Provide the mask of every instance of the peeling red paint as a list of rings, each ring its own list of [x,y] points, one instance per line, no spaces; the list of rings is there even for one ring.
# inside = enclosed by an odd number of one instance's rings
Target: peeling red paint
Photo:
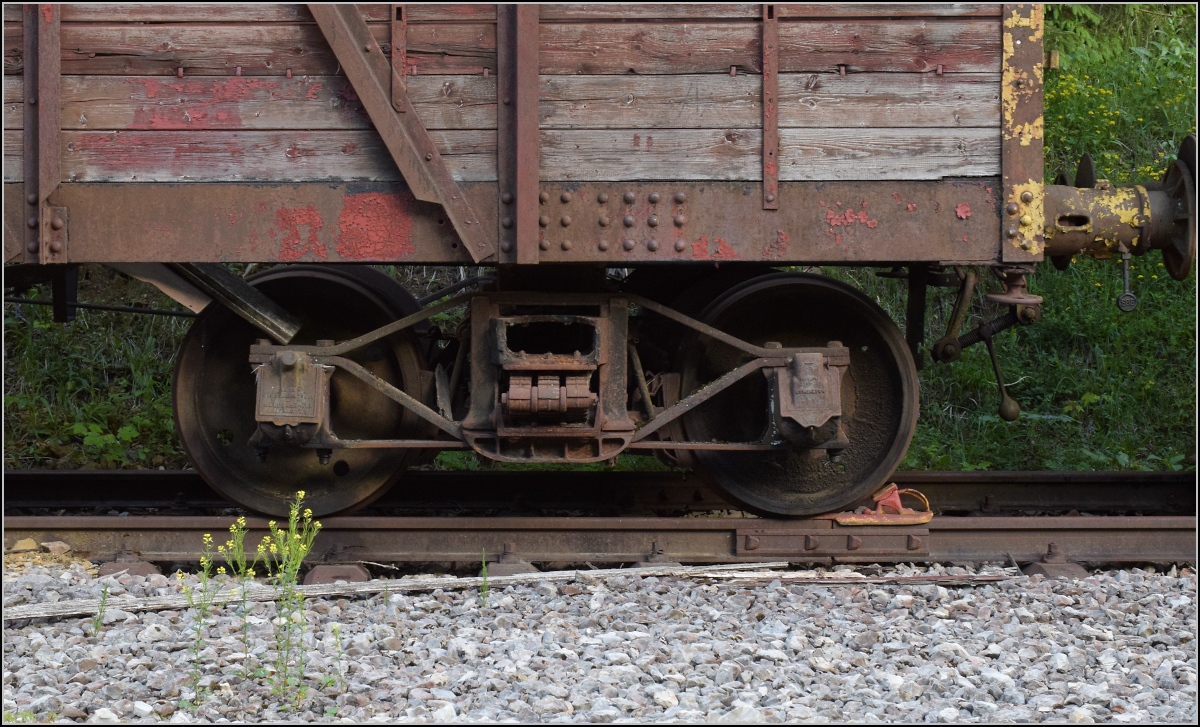
[[[897,205],[901,205],[904,204],[903,200],[898,192],[893,192],[892,195]]]
[[[835,244],[840,245],[842,244],[842,235],[838,234],[836,235],[835,236]]]
[[[842,205],[842,202],[839,200],[834,203],[839,207],[843,206]]]
[[[713,259],[722,260],[730,260],[738,258],[735,250],[728,246],[726,238],[715,238],[714,240],[718,245],[717,251],[712,255]]]
[[[49,25],[53,23],[54,5],[52,4],[45,4],[41,6],[45,24]]]
[[[231,212],[227,214],[230,226],[234,226],[243,216],[243,213],[237,212]]]
[[[963,243],[964,242],[968,242],[968,236],[964,235],[962,238]]]
[[[908,212],[912,212],[917,210],[917,205],[914,203],[908,203],[906,208]]]
[[[286,262],[298,261],[308,255],[321,260],[327,259],[327,252],[318,235],[325,224],[318,211],[311,205],[301,208],[280,207],[276,213],[276,225],[283,233],[279,255],[280,260]],[[307,227],[307,237],[303,240],[300,227]]]
[[[867,201],[866,200],[862,200],[861,203],[861,207],[864,209],[866,209],[867,205]]]
[[[785,257],[788,251],[788,244],[789,236],[785,230],[777,230],[774,240],[766,245],[763,250],[763,257],[770,259],[779,259]]]
[[[256,208],[259,213],[267,213],[267,205],[265,200],[260,200],[257,205]]]
[[[318,153],[312,149],[306,149],[298,146],[296,142],[292,142],[286,150],[285,153],[286,157],[290,159],[299,159],[310,156],[314,156]]]
[[[397,194],[377,192],[346,195],[338,220],[339,231],[336,242],[336,251],[342,259],[357,260],[395,261],[407,258],[416,251],[412,241],[412,216],[407,197]]]
[[[878,224],[878,220],[870,220],[866,223],[868,228],[872,229],[876,228]]]
[[[650,148],[653,144],[653,137],[648,135],[646,141],[646,146]]]
[[[825,214],[825,222],[831,227],[845,227],[847,235],[853,235],[853,231],[849,229],[856,224],[864,224],[871,229],[876,229],[878,221],[870,218],[865,201],[863,201],[861,210],[848,209],[843,213],[827,208]],[[836,238],[840,240],[841,235]]]
[[[823,201],[819,201],[819,205],[822,207],[826,207],[826,203],[822,200]]]
[[[348,143],[343,146],[341,150],[343,154],[349,155],[354,154],[357,148],[357,145],[353,143]]]
[[[636,134],[633,137],[633,146],[636,147],[640,147],[641,145],[640,139],[640,135]]]
[[[318,94],[323,85],[324,84],[315,82],[310,84],[306,93],[306,99],[314,100],[318,98]]]
[[[964,202],[956,206],[955,211],[956,214],[959,219],[968,219],[971,215],[971,209],[968,203]]]
[[[709,258],[708,249],[708,239],[706,235],[701,235],[700,239],[692,242],[692,257],[695,259],[700,259],[704,260]]]

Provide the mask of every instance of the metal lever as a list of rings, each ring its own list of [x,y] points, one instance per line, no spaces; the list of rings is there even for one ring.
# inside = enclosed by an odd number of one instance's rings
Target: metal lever
[[[1131,292],[1130,277],[1130,262],[1132,255],[1128,251],[1122,254],[1122,271],[1124,287],[1124,292],[1118,297],[1117,304],[1120,310],[1127,313],[1132,311],[1137,307],[1138,301],[1135,295]]]
[[[961,344],[957,334],[960,329],[967,314],[971,297],[978,279],[978,275],[974,270],[969,270],[962,276],[962,283],[958,293],[946,334],[936,342],[931,350],[931,356],[937,361],[945,363],[951,363],[958,360],[961,354]]]
[[[1007,393],[992,341],[992,334],[988,335],[982,339],[988,351],[995,374],[1001,399],[998,411],[1001,418],[1009,422],[1015,421],[1019,416],[1021,407]]]

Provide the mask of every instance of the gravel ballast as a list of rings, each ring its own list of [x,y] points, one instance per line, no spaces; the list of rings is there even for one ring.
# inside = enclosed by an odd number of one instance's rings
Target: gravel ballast
[[[1194,722],[1197,712],[1196,575],[1193,571],[1103,571],[1075,581],[1020,576],[969,586],[898,584],[824,585],[769,578],[746,582],[597,574],[587,581],[495,587],[483,606],[478,589],[313,599],[306,603],[304,644],[307,697],[298,702],[271,694],[269,677],[244,677],[243,620],[236,603],[213,610],[199,654],[199,699],[195,693],[193,610],[130,612],[108,607],[100,636],[90,636],[90,617],[4,623],[3,710],[7,719],[107,722],[321,721],[720,722],[842,721],[979,722]],[[107,583],[110,598],[162,596],[180,591],[177,577],[122,575],[99,579],[81,562],[12,565],[6,556],[3,601],[6,606],[99,596]],[[275,604],[257,603],[249,606],[250,666],[273,665]],[[883,575],[1015,573],[1010,568],[883,567]],[[854,578],[854,570],[840,566],[829,574]]]

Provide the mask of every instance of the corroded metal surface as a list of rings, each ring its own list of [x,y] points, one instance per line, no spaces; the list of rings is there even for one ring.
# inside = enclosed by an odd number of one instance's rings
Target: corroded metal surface
[[[1004,236],[1001,246],[1001,257],[1005,262],[1016,263],[1040,261],[1043,253],[1043,159],[1044,129],[1043,106],[1043,42],[1044,18],[1042,5],[1011,4],[1004,6],[1002,19],[1003,45],[1001,92],[1001,150],[1005,214],[1003,222]]]

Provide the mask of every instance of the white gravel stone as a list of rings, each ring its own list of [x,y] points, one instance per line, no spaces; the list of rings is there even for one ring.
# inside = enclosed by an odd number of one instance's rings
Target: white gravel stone
[[[199,695],[193,674],[196,615],[191,611],[133,612],[112,604],[100,635],[90,635],[90,618],[4,623],[4,712],[82,721],[257,722],[800,722],[1193,722],[1197,716],[1196,575],[1186,570],[1154,574],[1138,570],[1096,573],[1077,581],[1022,577],[971,586],[884,584],[826,585],[777,579],[747,584],[617,576],[577,581],[494,588],[485,608],[476,592],[455,590],[311,600],[299,618],[305,637],[305,694],[293,689],[285,698],[271,692],[276,604],[251,604],[243,621],[239,603],[216,609],[204,621],[199,658]],[[104,583],[114,599],[179,593],[179,580],[164,576],[95,579],[79,566],[39,566],[4,575],[4,604],[98,597]],[[881,569],[885,574],[972,573],[976,569],[902,566]]]

